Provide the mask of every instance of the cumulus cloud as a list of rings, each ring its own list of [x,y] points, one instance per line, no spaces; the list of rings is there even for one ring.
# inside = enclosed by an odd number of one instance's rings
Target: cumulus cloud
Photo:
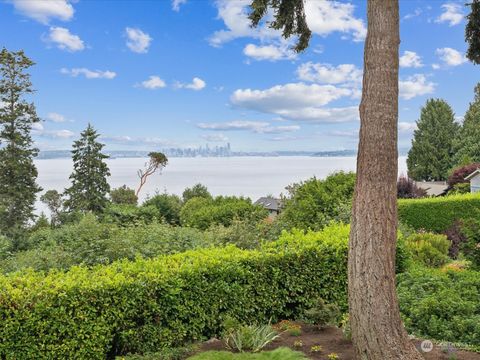
[[[244,55],[259,61],[261,60],[276,61],[286,59],[296,59],[296,54],[286,45],[263,45],[247,44],[243,51]]]
[[[220,134],[204,134],[200,136],[203,139],[209,142],[225,142],[229,140],[228,137],[223,134],[219,133]]]
[[[73,77],[77,77],[81,75],[85,76],[85,78],[90,79],[111,79],[115,78],[117,74],[115,72],[107,70],[108,71],[94,70],[90,70],[86,68],[71,68],[73,69],[62,68],[60,71],[62,74],[69,75]]]
[[[433,93],[435,89],[435,83],[428,81],[425,75],[421,74],[416,74],[409,77],[404,80],[399,80],[399,87],[400,97],[407,100],[419,96]]]
[[[51,112],[47,114],[46,119],[52,122],[58,123],[62,123],[67,121],[67,119],[61,114],[55,112]]]
[[[32,124],[32,130],[33,134],[42,137],[50,138],[55,139],[67,139],[72,137],[75,135],[72,131],[64,129],[62,130],[45,130],[43,123],[39,122],[35,122],[37,123]]]
[[[399,132],[404,133],[410,133],[417,129],[417,124],[414,122],[399,122],[398,124],[398,128]]]
[[[172,9],[177,12],[180,10],[180,6],[186,3],[188,1],[186,0],[172,0]]]
[[[450,27],[460,24],[464,17],[461,5],[456,3],[446,3],[441,6],[443,11],[441,15],[434,22],[441,23],[448,23]]]
[[[73,52],[84,50],[85,46],[83,40],[77,35],[72,34],[68,29],[61,27],[50,27],[48,36],[45,39],[47,42],[55,44],[59,49],[65,50]]]
[[[197,77],[194,77],[191,83],[186,83],[176,82],[175,85],[176,88],[183,88],[190,89],[196,91],[202,90],[202,89],[206,87],[206,82],[203,80]]]
[[[74,9],[68,0],[50,0],[46,1],[34,0],[13,0],[12,2],[16,10],[23,15],[31,18],[43,24],[48,24],[51,19],[57,19],[63,21],[68,21],[72,19],[74,14]]]
[[[362,79],[362,71],[353,64],[342,64],[337,66],[333,66],[329,64],[307,62],[299,66],[297,70],[297,75],[300,80],[306,81],[330,84],[351,83],[359,83]]]
[[[404,51],[404,53],[400,58],[400,67],[409,68],[418,68],[423,66],[421,59],[421,58],[416,52],[410,51]]]
[[[153,90],[166,87],[166,83],[158,76],[153,75],[148,78],[148,79],[143,81],[139,84],[135,85],[138,87],[142,87],[148,89]]]
[[[153,40],[150,35],[137,28],[126,27],[125,31],[127,38],[126,46],[132,51],[136,53],[147,53],[152,40]]]
[[[297,125],[273,126],[267,122],[254,121],[238,120],[239,121],[234,121],[222,123],[221,122],[211,123],[201,123],[197,124],[197,127],[204,130],[223,131],[250,131],[254,133],[265,134],[276,134],[288,132],[293,132],[298,130],[301,128]]]
[[[460,52],[456,50],[451,48],[446,47],[444,48],[440,48],[436,49],[436,53],[445,65],[450,66],[458,66],[468,61],[467,60],[465,56],[465,55]]]

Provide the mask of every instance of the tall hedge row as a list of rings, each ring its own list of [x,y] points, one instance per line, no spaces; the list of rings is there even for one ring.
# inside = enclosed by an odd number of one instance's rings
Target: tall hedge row
[[[266,246],[260,251],[247,251],[231,247],[198,250],[149,260],[120,261],[108,266],[98,266],[91,269],[76,267],[65,273],[53,271],[47,274],[31,272],[0,276],[0,359],[103,359],[130,352],[158,351],[161,347],[176,345],[218,334],[224,317],[231,316],[246,322],[263,322],[297,316],[317,295],[346,309],[348,227],[337,225],[318,233],[307,234],[302,241],[297,240],[302,234],[286,234],[277,242]]]
[[[480,194],[465,194],[461,195],[454,195],[443,197],[415,199],[402,199],[398,201],[399,217],[400,221],[418,230],[422,229],[440,233],[450,228],[456,220],[475,218],[480,218]]]

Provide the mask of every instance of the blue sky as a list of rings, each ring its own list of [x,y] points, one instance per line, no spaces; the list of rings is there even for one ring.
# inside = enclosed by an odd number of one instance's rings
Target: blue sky
[[[23,49],[36,63],[31,72],[36,93],[33,99],[43,122],[35,128],[35,141],[40,149],[69,149],[72,142],[89,121],[97,128],[110,150],[144,150],[205,145],[216,146],[230,142],[233,150],[259,151],[292,150],[331,150],[356,148],[359,123],[357,108],[360,96],[364,38],[366,31],[366,1],[346,2],[306,0],[307,20],[314,34],[309,49],[298,56],[290,51],[294,39],[287,41],[264,25],[256,29],[250,29],[246,18],[249,0],[79,1],[57,0],[11,0],[0,2],[0,46],[13,50]],[[399,147],[408,147],[421,106],[431,97],[447,99],[460,121],[472,99],[478,71],[464,57],[466,46],[464,41],[465,13],[464,1],[411,1],[401,1],[401,45]]]

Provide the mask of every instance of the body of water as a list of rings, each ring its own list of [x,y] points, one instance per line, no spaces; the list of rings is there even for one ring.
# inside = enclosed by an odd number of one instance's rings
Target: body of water
[[[140,195],[140,201],[158,192],[165,192],[181,195],[184,189],[198,183],[205,184],[213,195],[240,195],[250,197],[254,201],[260,197],[270,194],[276,196],[285,191],[287,185],[307,179],[313,176],[323,178],[333,172],[341,170],[348,171],[355,171],[356,163],[356,157],[323,157],[294,156],[290,157],[251,157],[171,158],[168,165],[160,174],[156,173],[149,178]],[[69,176],[72,171],[72,159],[47,159],[35,161],[39,174],[38,183],[44,190],[55,189],[61,192],[70,185]],[[137,170],[143,167],[147,159],[139,158],[121,158],[107,160],[111,173],[109,180],[112,189],[125,184],[129,187],[136,189],[139,182],[137,175]],[[406,157],[399,157],[399,174],[406,173]],[[41,203],[36,203],[39,211],[45,210]]]

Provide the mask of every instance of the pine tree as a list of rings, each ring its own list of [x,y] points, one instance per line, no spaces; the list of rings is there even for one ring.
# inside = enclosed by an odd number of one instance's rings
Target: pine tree
[[[445,180],[448,176],[448,171],[453,167],[454,145],[454,140],[458,132],[459,126],[455,121],[454,114],[448,103],[441,99],[429,99],[421,110],[421,114],[420,118],[417,122],[417,130],[415,130],[411,148],[408,154],[407,163],[409,176],[415,180],[421,180],[436,181]]]
[[[15,247],[21,246],[18,242],[22,233],[29,221],[35,217],[33,213],[36,194],[42,189],[36,184],[37,170],[32,159],[37,155],[38,151],[33,145],[31,134],[32,125],[40,121],[37,115],[34,104],[26,101],[24,97],[30,95],[34,92],[27,70],[34,65],[33,61],[26,57],[23,51],[11,52],[3,48],[0,54],[0,232],[13,239]]]
[[[478,83],[475,88],[475,96],[474,100],[470,105],[465,115],[463,123],[455,142],[455,149],[456,151],[454,159],[454,165],[461,165],[464,159],[468,159],[472,162],[480,162],[480,83]]]
[[[104,146],[96,140],[99,135],[90,124],[81,134],[80,139],[74,142],[72,153],[73,165],[74,169],[70,177],[72,183],[71,187],[65,190],[65,194],[67,198],[65,204],[69,211],[91,212],[98,213],[102,212],[108,201],[107,196],[110,190],[110,187],[107,181],[107,177],[111,175],[105,160],[109,157],[101,152]]]

